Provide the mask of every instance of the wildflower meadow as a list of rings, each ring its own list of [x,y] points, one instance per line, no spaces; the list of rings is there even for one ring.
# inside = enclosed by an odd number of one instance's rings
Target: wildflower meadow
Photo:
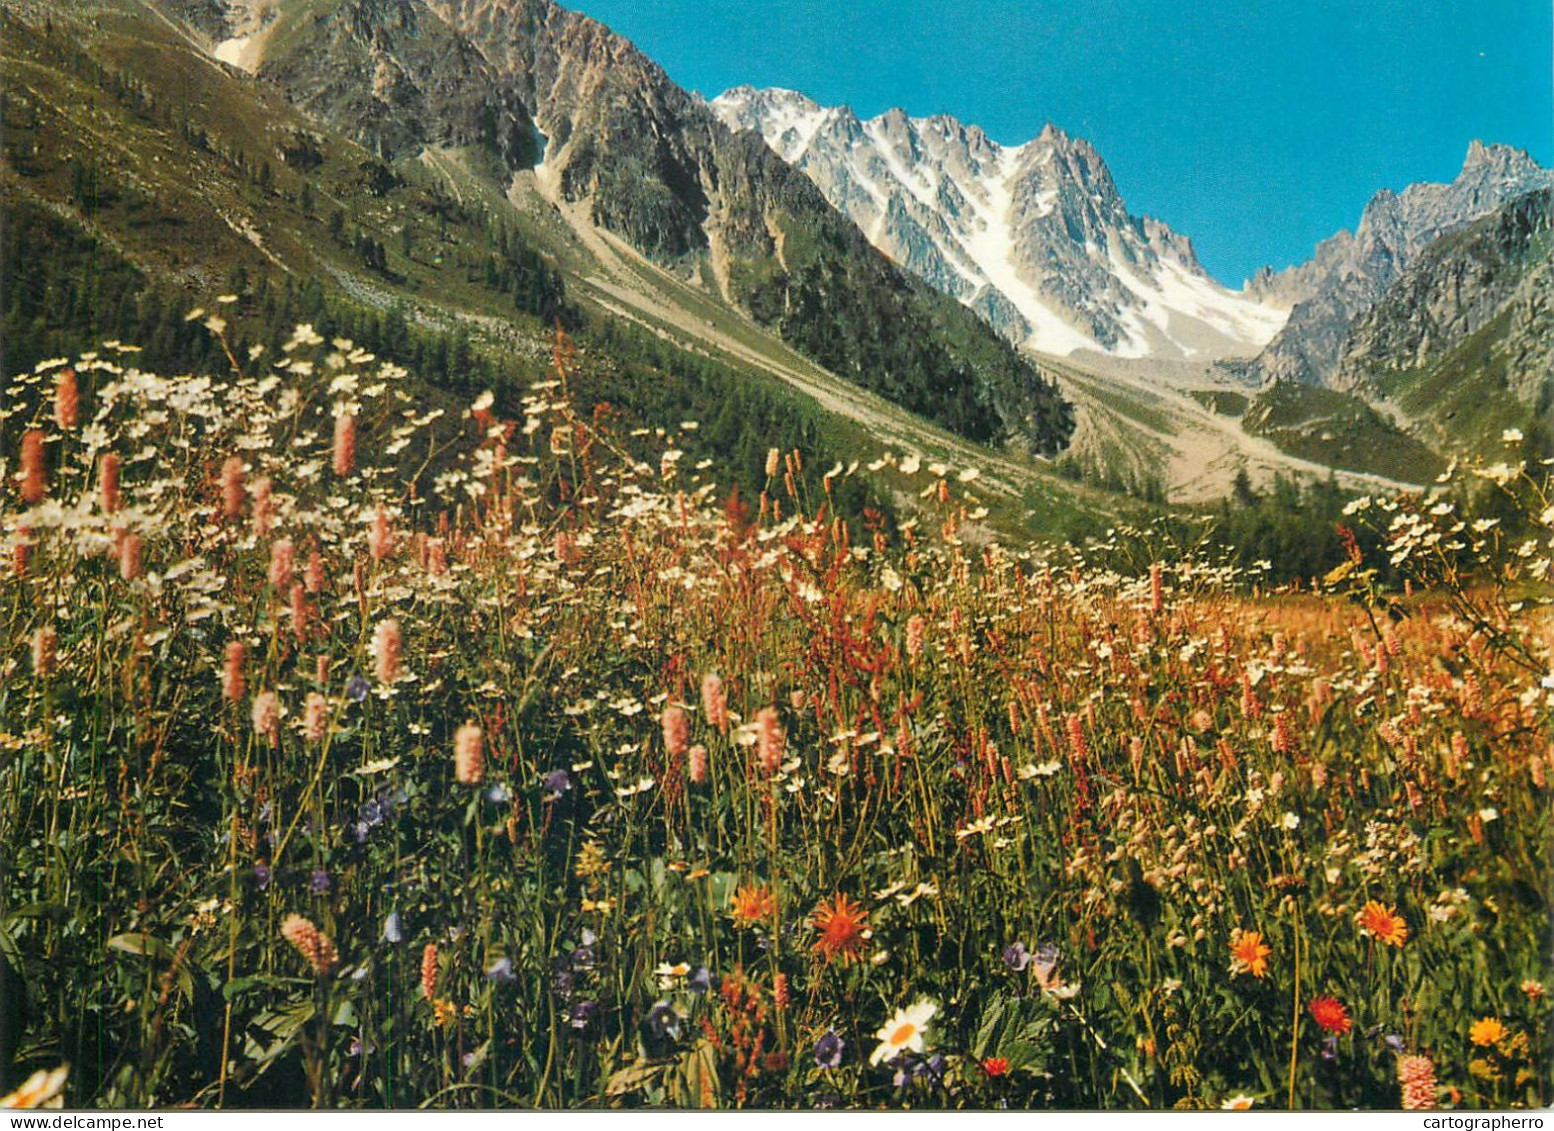
[[[280,356],[233,357],[230,378],[152,375],[118,342],[12,381],[0,424],[0,946],[6,1002],[1,1058],[8,1104],[207,1107],[1164,1108],[1484,1108],[1549,1104],[1550,866],[1554,624],[1546,603],[1554,512],[1546,466],[1460,467],[1429,496],[1356,498],[1346,517],[1384,548],[1289,588],[1127,530],[1086,551],[1010,548],[979,525],[976,470],[932,464],[907,451],[857,452],[896,484],[900,515],[842,513],[803,451],[771,451],[763,492],[742,499],[709,477],[693,423],[632,437],[572,400],[573,357],[558,336],[554,372],[508,398],[429,408],[394,365],[302,326]],[[1466,487],[1495,493],[1499,518],[1468,513]]]

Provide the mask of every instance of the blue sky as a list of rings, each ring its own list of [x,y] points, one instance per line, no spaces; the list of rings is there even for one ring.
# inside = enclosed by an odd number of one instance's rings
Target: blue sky
[[[898,104],[916,117],[943,112],[980,125],[999,142],[1017,143],[1037,134],[1047,120],[1094,143],[1106,160],[1132,212],[1156,215],[1190,237],[1209,272],[1234,286],[1264,262],[1279,267],[1308,257],[1317,240],[1356,223],[1365,201],[1379,188],[1455,177],[1471,138],[1515,144],[1547,166],[1554,159],[1554,82],[1551,78],[1554,8],[1547,0],[804,0],[744,3],[715,0],[561,0],[632,39],[682,85],[712,96],[737,83],[796,88],[826,104],[848,103],[865,118]]]

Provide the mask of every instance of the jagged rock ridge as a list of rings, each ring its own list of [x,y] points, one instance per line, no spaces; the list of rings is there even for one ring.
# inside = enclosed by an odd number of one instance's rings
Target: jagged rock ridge
[[[1539,167],[1525,152],[1505,145],[1488,145],[1476,140],[1470,145],[1459,176],[1449,184],[1416,183],[1399,194],[1385,189],[1371,198],[1354,233],[1342,231],[1320,244],[1311,260],[1278,273],[1262,272],[1249,283],[1248,292],[1293,303],[1289,322],[1243,374],[1250,383],[1266,385],[1280,380],[1322,385],[1332,382],[1346,334],[1355,318],[1367,311],[1433,242],[1533,189],[1554,185],[1554,172]]]
[[[847,107],[826,108],[793,91],[745,87],[723,93],[710,104],[729,125],[758,133],[783,158],[801,170],[886,253],[932,285],[971,306],[1012,341],[1057,355],[1092,350],[1123,357],[1211,358],[1254,355],[1282,325],[1285,311],[1276,300],[1238,295],[1212,281],[1197,260],[1189,240],[1157,220],[1130,215],[1102,158],[1090,144],[1051,125],[1022,146],[1002,147],[977,127],[946,116],[913,119],[897,108],[865,122]]]
[[[1498,428],[1546,418],[1554,397],[1554,190],[1543,189],[1524,195],[1430,246],[1366,313],[1357,318],[1344,340],[1332,380],[1333,387],[1396,403],[1425,425],[1445,447],[1462,438],[1493,441]]]
[[[661,262],[691,261],[708,268],[722,296],[828,367],[972,437],[1017,439],[1040,451],[1056,451],[1072,428],[1067,408],[1043,376],[974,317],[877,253],[854,224],[831,205],[813,184],[755,138],[729,129],[704,101],[675,85],[657,64],[603,25],[545,0],[429,0],[429,6],[462,33],[526,104],[546,142],[539,174],[560,196],[587,209],[592,220]]]

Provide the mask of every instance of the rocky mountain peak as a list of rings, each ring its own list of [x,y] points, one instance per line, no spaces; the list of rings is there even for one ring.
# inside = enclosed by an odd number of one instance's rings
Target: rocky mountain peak
[[[1130,215],[1102,155],[1086,140],[1049,123],[1023,146],[1000,146],[979,127],[945,114],[916,119],[897,106],[846,131],[840,128],[845,109],[827,109],[793,92],[761,92],[740,86],[710,103],[730,128],[756,131],[772,149],[815,181],[830,202],[852,218],[878,248],[930,283],[972,307],[1010,340],[1046,352],[1064,354],[1088,350],[1124,356],[1250,356],[1279,328],[1283,311],[1236,296],[1210,279],[1196,260],[1190,243],[1160,221]]]
[[[863,126],[848,109],[826,109],[793,91],[740,88],[710,103],[683,90],[631,43],[597,22],[543,0],[423,0],[469,40],[502,78],[521,94],[547,144],[533,182],[536,191],[563,206],[570,219],[612,232],[657,263],[705,286],[829,368],[863,384],[892,382],[907,407],[932,414],[967,435],[1007,434],[1042,449],[1065,427],[1056,393],[972,315],[909,276],[900,257],[893,263],[793,165],[815,146],[852,151]],[[882,344],[860,332],[860,326],[912,325],[918,333],[895,335]],[[772,130],[768,142],[745,128],[757,121]],[[906,139],[912,126],[902,115],[898,125]]]
[[[1432,243],[1528,192],[1554,185],[1554,172],[1542,168],[1521,149],[1474,140],[1469,146],[1461,171],[1451,183],[1414,182],[1400,193],[1383,187],[1367,204],[1355,232],[1342,231],[1319,244],[1312,259],[1277,273],[1259,273],[1251,291],[1294,304],[1288,324],[1245,372],[1251,380],[1264,384],[1283,380],[1319,385],[1331,381],[1349,324],[1369,309]]]
[[[1514,177],[1536,176],[1539,166],[1526,151],[1503,144],[1485,144],[1482,140],[1474,139],[1469,144],[1458,180],[1486,171],[1503,176]]]
[[[231,36],[216,47],[215,56],[282,88],[295,105],[387,157],[409,155],[434,146],[481,146],[514,170],[530,163],[535,156],[533,123],[519,97],[467,40],[421,0],[344,0],[323,8],[285,0],[226,0],[221,20],[211,25],[215,34]]]

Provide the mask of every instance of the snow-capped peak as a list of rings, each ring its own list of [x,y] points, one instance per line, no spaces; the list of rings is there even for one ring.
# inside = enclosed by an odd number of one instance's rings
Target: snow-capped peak
[[[1211,358],[1255,355],[1287,318],[1285,309],[1229,290],[1207,277],[1188,241],[1157,220],[1130,216],[1101,157],[1089,143],[1048,124],[1037,137],[1019,146],[1000,146],[977,127],[943,114],[917,119],[896,108],[862,122],[846,107],[826,108],[794,90],[731,89],[710,104],[729,127],[755,131],[783,158],[801,170],[888,255],[935,286],[965,302],[1016,343],[1057,355],[1089,349],[1114,355]]]

